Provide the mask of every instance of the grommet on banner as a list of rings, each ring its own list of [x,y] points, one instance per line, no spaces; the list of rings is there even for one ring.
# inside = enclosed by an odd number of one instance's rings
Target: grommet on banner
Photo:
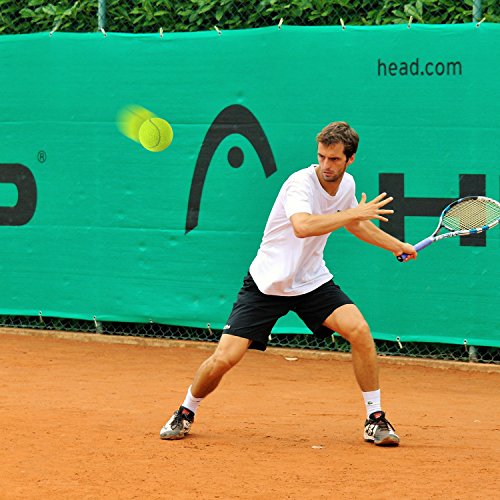
[[[398,335],[396,338],[396,341],[399,347],[399,349],[403,349],[402,342],[401,344],[400,338]]]
[[[61,24],[61,20],[59,20],[57,24],[54,26],[52,30],[49,34],[50,37],[52,37],[53,33],[55,33],[59,28]]]
[[[463,341],[464,347],[466,352],[468,352],[467,339],[464,339],[464,343]]]
[[[221,30],[216,26],[214,26],[214,28],[218,34],[219,35],[221,35]]]
[[[342,29],[345,30],[346,28],[346,27],[342,18],[340,18],[340,22],[342,26]]]
[[[96,317],[94,314],[93,318],[95,326],[96,332],[97,333],[102,333],[102,326],[101,322],[97,321]]]
[[[282,26],[284,20],[282,19],[284,18],[281,18],[278,24],[278,29],[282,30],[281,29],[281,25]]]
[[[476,28],[479,28],[481,23],[483,23],[486,19],[486,17],[484,17],[476,24]]]
[[[413,16],[410,16],[410,18],[407,26],[409,30],[411,27],[411,25],[413,20]]]
[[[163,28],[160,28],[159,33],[160,34],[160,38],[163,38]]]
[[[39,314],[39,319],[40,323],[44,323],[44,320],[42,315],[42,311],[40,309]]]
[[[207,328],[209,332],[210,335],[213,336],[214,336],[212,329],[211,331],[211,327],[210,323],[207,323]]]
[[[103,30],[105,29],[101,27],[100,29],[99,27],[99,29],[105,38],[106,36],[107,38],[107,34],[105,30]]]

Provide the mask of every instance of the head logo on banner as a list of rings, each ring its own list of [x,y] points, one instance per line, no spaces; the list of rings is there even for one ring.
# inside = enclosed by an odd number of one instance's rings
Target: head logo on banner
[[[240,134],[249,141],[257,153],[267,178],[277,171],[273,154],[268,140],[261,126],[255,116],[246,107],[239,105],[231,105],[222,110],[212,123],[203,141],[196,164],[191,184],[185,230],[187,234],[198,225],[198,221],[203,190],[208,170],[213,156],[220,143],[231,134]],[[237,147],[232,147],[228,153],[228,161],[232,168],[238,168],[243,164],[244,158],[243,151]]]

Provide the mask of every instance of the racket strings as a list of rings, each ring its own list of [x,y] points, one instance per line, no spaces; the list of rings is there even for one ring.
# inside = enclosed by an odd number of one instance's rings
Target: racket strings
[[[467,199],[451,207],[449,211],[443,216],[443,225],[447,228],[454,231],[459,230],[469,230],[486,226],[498,223],[500,216],[500,205],[493,200],[481,199]]]

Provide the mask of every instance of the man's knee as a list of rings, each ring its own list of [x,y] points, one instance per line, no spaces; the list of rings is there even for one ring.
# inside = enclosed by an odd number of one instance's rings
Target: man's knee
[[[211,374],[217,376],[223,375],[236,365],[238,361],[233,358],[227,356],[223,353],[216,352],[207,359],[205,363],[209,369]]]
[[[369,326],[364,319],[360,319],[353,324],[349,330],[348,334],[346,336],[347,340],[353,345],[357,347],[364,348],[373,348],[374,343]]]
[[[234,337],[225,336],[221,340],[216,350],[207,361],[211,371],[217,374],[224,374],[237,364],[242,358],[246,352],[250,343],[250,340]]]

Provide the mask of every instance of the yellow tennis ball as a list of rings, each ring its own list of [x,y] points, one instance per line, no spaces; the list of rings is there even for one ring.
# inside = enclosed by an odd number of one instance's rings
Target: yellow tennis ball
[[[129,105],[120,110],[117,117],[117,124],[120,131],[127,137],[139,143],[139,131],[142,124],[147,120],[155,116],[152,112],[138,105]]]
[[[139,132],[139,140],[142,146],[148,150],[154,152],[159,152],[164,150],[171,144],[173,137],[173,129],[167,121],[157,117],[153,117],[145,121],[141,126]]]

